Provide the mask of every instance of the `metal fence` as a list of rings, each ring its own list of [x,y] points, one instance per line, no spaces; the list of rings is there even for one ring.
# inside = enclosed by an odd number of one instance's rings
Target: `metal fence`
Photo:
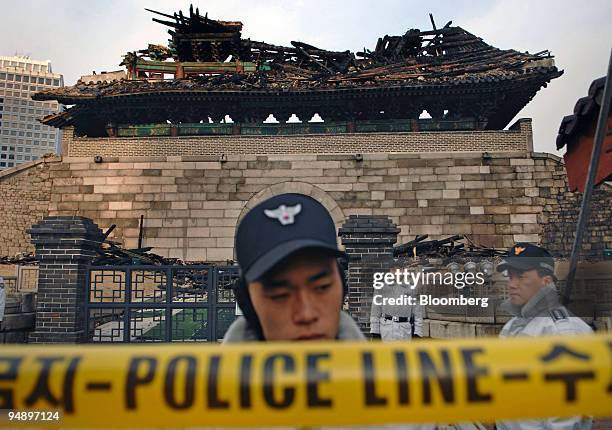
[[[39,266],[18,266],[17,270],[18,286],[18,292],[23,293],[36,293],[38,288]]]
[[[38,266],[12,266],[15,267],[14,275],[3,275],[4,282],[7,295],[14,296],[24,293],[37,293],[38,277],[38,273],[39,269]]]
[[[16,276],[3,276],[4,284],[5,291],[7,296],[12,296],[17,294],[18,292],[18,280]]]
[[[238,266],[217,266],[209,265],[175,266],[128,265],[124,266],[91,266],[88,271],[85,304],[86,326],[89,342],[158,342],[219,341],[235,317],[235,300],[231,286],[239,274]]]

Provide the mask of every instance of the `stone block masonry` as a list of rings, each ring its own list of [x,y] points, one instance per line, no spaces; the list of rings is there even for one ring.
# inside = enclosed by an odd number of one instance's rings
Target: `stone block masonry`
[[[349,150],[334,146],[328,154],[312,152],[322,150],[322,136],[261,137],[270,144],[266,155],[247,153],[244,145],[238,154],[227,153],[222,162],[219,155],[152,155],[155,151],[142,156],[102,156],[102,163],[95,163],[93,155],[47,159],[0,173],[1,206],[4,215],[0,220],[0,256],[33,250],[26,229],[47,215],[75,215],[91,218],[103,229],[117,225],[111,237],[129,247],[137,247],[139,218],[144,215],[144,246],[151,246],[158,254],[189,260],[220,262],[233,258],[234,228],[245,210],[265,198],[283,192],[296,192],[314,196],[329,208],[339,228],[350,215],[387,215],[399,229],[398,243],[403,243],[422,233],[437,238],[463,233],[479,244],[503,248],[517,241],[541,242],[560,247],[558,256],[567,256],[568,233],[574,229],[573,217],[567,216],[572,197],[567,192],[565,167],[559,158],[551,155],[519,151],[464,152],[460,151],[431,152],[385,152],[363,141]],[[600,258],[604,247],[610,248],[610,225],[603,209],[611,206],[609,190],[597,197],[603,203],[590,225],[593,229],[587,242]],[[278,145],[283,146],[284,139],[305,139],[313,144],[308,153],[275,154]],[[529,135],[529,122],[521,121],[513,131],[481,133],[508,133],[517,142]],[[183,138],[164,141],[165,148],[181,147]],[[79,143],[95,142],[113,145],[112,140],[78,138]],[[143,149],[157,138],[137,138]],[[299,146],[284,146],[289,153],[305,149]],[[457,133],[433,133],[443,140]],[[224,148],[214,145],[208,147],[212,153]],[[545,226],[551,234],[542,236]],[[229,136],[233,139],[246,139],[242,136]]]
[[[560,193],[556,196],[557,202],[549,207],[545,208],[544,216],[546,220],[542,238],[543,242],[555,256],[564,256],[570,254],[574,242],[577,220],[581,205],[582,193]],[[594,190],[591,203],[588,228],[586,232],[587,240],[583,240],[582,251],[580,257],[589,260],[601,261],[605,249],[612,249],[612,188],[603,183],[599,188]]]
[[[351,155],[230,155],[224,163],[214,156],[130,157],[106,157],[104,163],[94,163],[90,157],[68,157],[50,167],[53,186],[49,206],[49,215],[81,215],[92,219],[103,229],[117,225],[112,237],[130,248],[137,245],[139,216],[144,215],[144,246],[152,246],[154,252],[170,257],[220,262],[234,258],[233,243],[235,226],[245,210],[266,197],[283,192],[298,192],[311,195],[323,202],[333,214],[338,227],[351,215],[387,215],[399,229],[398,243],[403,243],[420,234],[429,234],[432,239],[454,234],[467,234],[476,243],[488,246],[508,247],[516,241],[540,242],[543,227],[550,217],[545,214],[558,208],[558,196],[566,192],[564,165],[558,158],[547,154],[509,152],[492,154],[489,160],[476,153],[364,154],[361,162]]]
[[[18,253],[25,253],[34,252],[34,247],[25,231],[47,215],[49,203],[51,199],[52,185],[50,166],[58,162],[58,158],[45,158],[23,164],[11,169],[0,171],[0,256],[14,256]]]

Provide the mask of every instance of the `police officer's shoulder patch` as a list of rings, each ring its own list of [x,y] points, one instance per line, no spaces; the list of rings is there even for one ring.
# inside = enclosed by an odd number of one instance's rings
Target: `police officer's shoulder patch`
[[[569,316],[567,312],[563,307],[558,307],[560,308],[555,308],[549,311],[549,313],[554,322],[568,320]]]

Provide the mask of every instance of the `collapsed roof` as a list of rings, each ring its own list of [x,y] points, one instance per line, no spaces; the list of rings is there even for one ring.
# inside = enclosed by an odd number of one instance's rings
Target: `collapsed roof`
[[[187,17],[181,11],[172,15],[151,11],[167,19],[152,19],[169,27],[169,46],[152,45],[140,51],[127,53],[122,63],[131,79],[96,83],[77,82],[74,86],[43,91],[33,96],[34,100],[56,100],[67,105],[77,105],[78,109],[45,118],[43,122],[52,126],[82,125],[86,122],[109,123],[197,122],[210,116],[215,121],[228,114],[237,122],[262,121],[271,113],[279,118],[296,113],[301,118],[318,113],[326,120],[349,120],[404,119],[417,118],[424,109],[435,119],[474,118],[484,129],[503,129],[541,87],[561,74],[548,50],[533,54],[494,48],[467,31],[448,22],[444,27],[437,29],[432,17],[433,30],[410,29],[404,35],[380,37],[372,50],[365,49],[361,52],[329,51],[301,42],[293,41],[290,46],[279,46],[241,38],[242,22],[212,20],[191,7]]]

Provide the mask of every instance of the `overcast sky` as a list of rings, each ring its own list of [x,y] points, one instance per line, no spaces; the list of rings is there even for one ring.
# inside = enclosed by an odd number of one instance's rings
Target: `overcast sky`
[[[432,12],[439,27],[450,20],[498,48],[534,52],[548,49],[556,56],[556,65],[566,73],[539,92],[517,117],[532,117],[533,121],[535,151],[558,153],[555,148],[555,137],[562,117],[571,113],[576,100],[586,94],[591,81],[605,74],[612,43],[612,0],[568,1],[564,0],[450,1],[376,0],[330,1],[320,0],[276,1],[208,0],[204,2],[194,2],[202,14],[208,12],[210,18],[243,21],[243,37],[275,44],[288,45],[291,40],[299,40],[330,50],[359,50],[365,47],[373,50],[378,36],[403,34],[409,28],[430,29],[428,13]],[[170,13],[179,9],[188,10],[189,2],[166,0],[118,0],[98,1],[76,0],[0,0],[0,55],[26,54],[35,59],[50,60],[55,72],[63,74],[67,85],[73,85],[80,75],[103,70],[117,70],[124,52],[145,48],[148,43],[166,44],[168,37],[164,26],[151,21],[152,16],[145,7]]]

